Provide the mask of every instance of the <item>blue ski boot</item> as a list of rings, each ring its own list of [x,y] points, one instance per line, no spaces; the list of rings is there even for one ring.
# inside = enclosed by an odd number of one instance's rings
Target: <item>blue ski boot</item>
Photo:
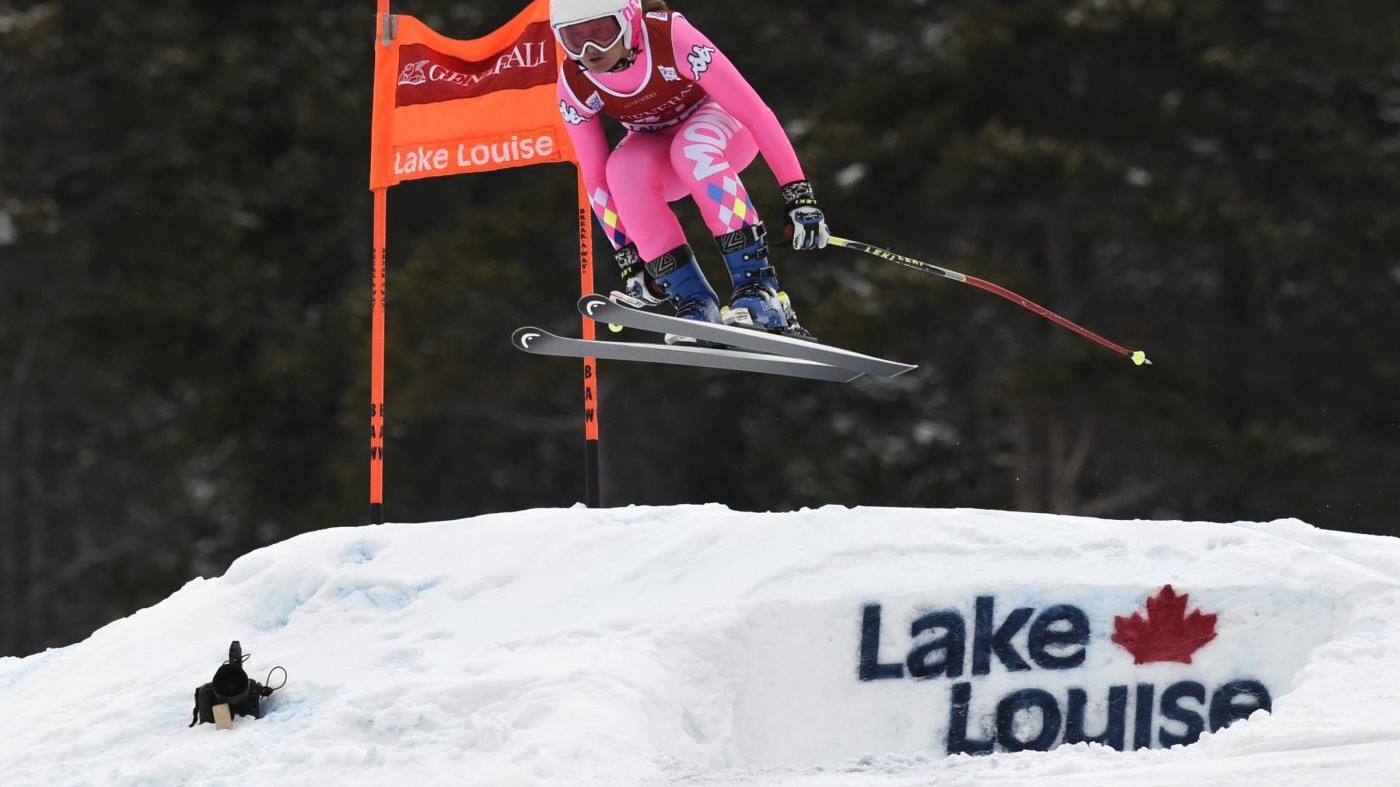
[[[781,291],[774,268],[768,263],[768,250],[765,226],[761,222],[717,237],[716,242],[730,274],[734,289],[730,305],[724,312],[722,319],[725,324],[757,329],[812,341],[816,339],[798,323],[787,294]]]
[[[717,296],[705,278],[689,244],[682,245],[645,264],[647,273],[651,276],[656,287],[676,307],[676,316],[680,318],[708,322],[720,322],[720,314]],[[692,338],[669,333],[664,336],[667,344],[710,345]]]

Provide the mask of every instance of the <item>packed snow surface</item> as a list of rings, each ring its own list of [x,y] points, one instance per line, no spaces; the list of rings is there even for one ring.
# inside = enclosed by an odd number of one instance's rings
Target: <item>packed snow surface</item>
[[[1323,531],[1297,521],[1225,524],[1104,520],[985,511],[829,507],[774,515],[700,507],[535,510],[441,523],[326,529],[247,554],[219,578],[193,580],[166,601],[102,628],[82,643],[0,663],[0,772],[6,785],[594,785],[801,786],[1006,785],[1400,784],[1400,540]],[[241,641],[251,677],[265,683],[272,666],[285,666],[290,681],[264,702],[265,718],[238,717],[232,730],[189,726],[195,687],[210,680],[234,639]]]

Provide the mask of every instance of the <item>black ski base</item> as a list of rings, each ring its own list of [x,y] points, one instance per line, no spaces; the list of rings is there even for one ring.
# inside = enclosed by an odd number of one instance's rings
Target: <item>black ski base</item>
[[[513,333],[512,342],[517,349],[539,355],[630,361],[759,373],[834,382],[850,382],[862,376],[860,372],[805,360],[752,352],[706,347],[678,346],[660,344],[585,340],[561,337],[539,328],[522,326]]]

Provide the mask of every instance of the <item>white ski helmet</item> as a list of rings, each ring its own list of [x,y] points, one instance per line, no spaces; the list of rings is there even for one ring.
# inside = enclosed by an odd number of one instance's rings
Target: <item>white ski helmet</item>
[[[582,51],[576,51],[565,42],[560,29],[582,22],[611,17],[617,20],[626,49],[632,50],[640,43],[642,32],[642,0],[550,0],[550,21],[557,38],[571,57],[581,57]]]

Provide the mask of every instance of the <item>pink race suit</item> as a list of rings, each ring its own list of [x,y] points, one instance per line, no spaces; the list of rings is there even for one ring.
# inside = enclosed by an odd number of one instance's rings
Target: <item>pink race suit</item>
[[[602,74],[587,72],[576,61],[564,60],[557,83],[560,111],[566,119],[593,209],[615,249],[635,241],[641,259],[651,261],[686,242],[682,227],[667,203],[692,196],[712,234],[719,236],[760,221],[739,175],[760,150],[780,185],[806,179],[792,145],[777,118],[730,61],[714,44],[679,14],[654,12],[644,15],[644,33],[633,64],[619,71]],[[630,131],[615,150],[610,151],[598,114],[617,118]]]

